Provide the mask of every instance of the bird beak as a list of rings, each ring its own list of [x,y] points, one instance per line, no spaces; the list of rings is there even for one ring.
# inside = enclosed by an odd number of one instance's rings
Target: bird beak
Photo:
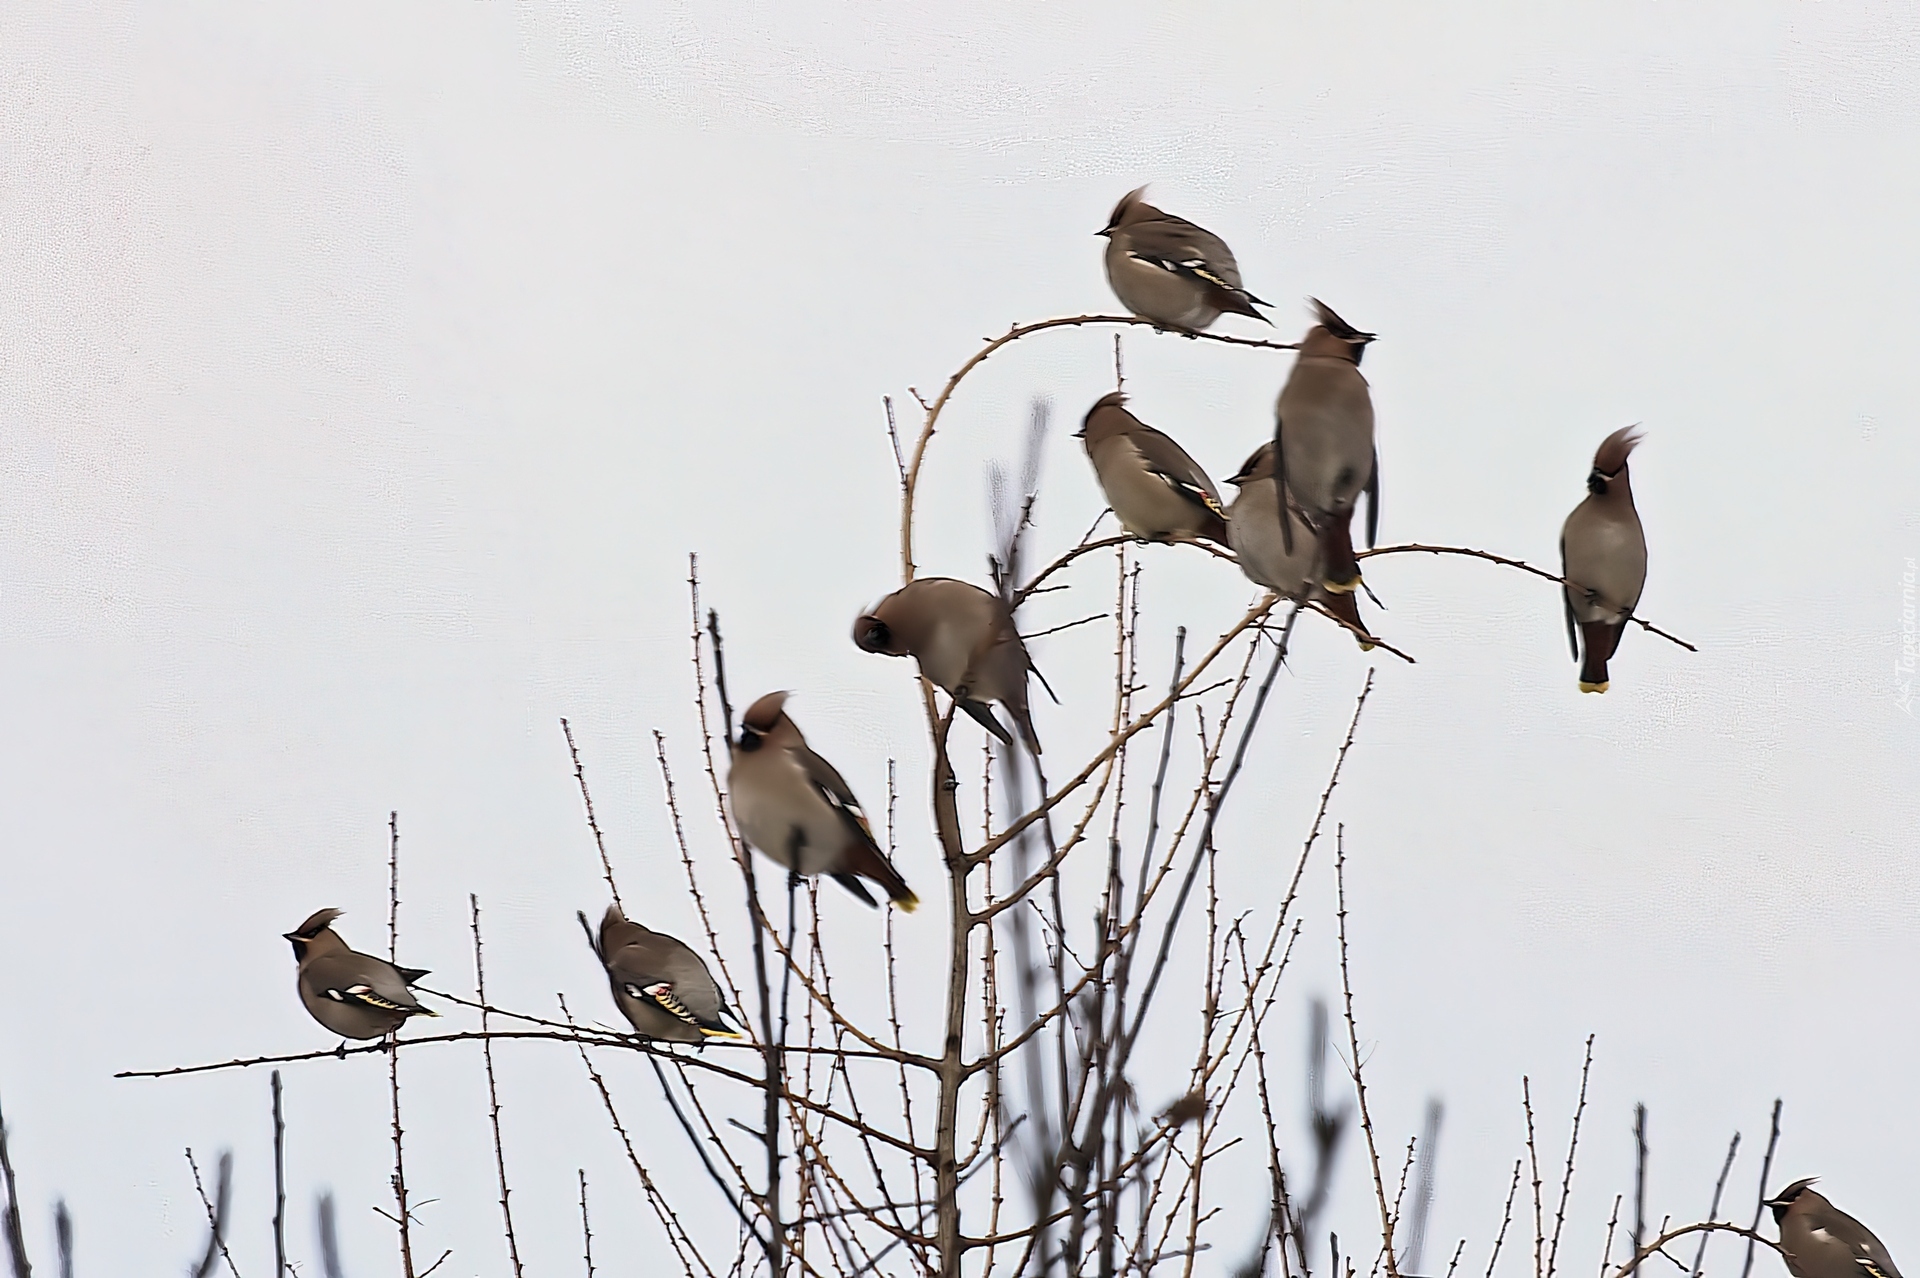
[[[1111,237],[1111,228],[1096,231],[1096,237],[1103,238]]]
[[[283,939],[297,943],[302,942],[308,939],[303,937],[296,933],[283,934]]]

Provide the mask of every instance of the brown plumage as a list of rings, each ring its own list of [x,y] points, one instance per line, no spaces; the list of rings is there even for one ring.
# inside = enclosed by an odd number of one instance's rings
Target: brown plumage
[[[744,714],[738,739],[730,744],[729,799],[739,831],[750,845],[796,874],[810,876],[826,873],[870,905],[877,905],[860,880],[873,880],[905,911],[914,910],[919,900],[881,850],[850,787],[832,765],[809,748],[803,735],[783,709],[788,692],[772,692],[756,700]]]
[[[330,926],[343,911],[325,908],[313,914],[297,928],[283,936],[292,945],[297,961],[297,991],[306,1010],[326,1029],[345,1038],[361,1040],[380,1038],[398,1029],[410,1016],[435,1016],[439,1014],[420,1004],[408,987],[428,974],[428,970],[399,968],[388,961],[351,950]]]
[[[1787,1268],[1795,1278],[1902,1278],[1885,1245],[1861,1222],[1837,1208],[1822,1195],[1811,1189],[1813,1178],[1795,1181],[1766,1203],[1774,1215]]]
[[[1603,693],[1609,688],[1609,664],[1641,595],[1647,574],[1647,549],[1643,530],[1632,497],[1627,458],[1641,439],[1631,426],[1612,432],[1599,446],[1587,482],[1589,493],[1565,520],[1561,543],[1568,639],[1581,666],[1580,691]]]
[[[1130,312],[1161,327],[1192,333],[1207,329],[1224,310],[1267,322],[1254,305],[1268,305],[1244,289],[1233,253],[1219,237],[1189,221],[1169,214],[1143,201],[1144,186],[1126,194],[1115,207],[1106,227],[1096,234],[1106,237],[1105,265],[1111,288]]]
[[[1229,538],[1218,486],[1180,445],[1164,433],[1144,423],[1125,407],[1127,396],[1117,391],[1102,396],[1088,412],[1080,433],[1104,495],[1127,532],[1147,540],[1165,542],[1205,538],[1225,546]]]
[[[1374,334],[1359,331],[1317,299],[1310,299],[1319,322],[1309,330],[1276,404],[1275,441],[1280,481],[1297,499],[1316,528],[1322,561],[1321,574],[1323,586],[1335,594],[1355,591],[1362,579],[1352,546],[1351,523],[1359,495],[1365,493],[1369,500],[1367,539],[1370,547],[1375,540],[1379,511],[1379,487],[1373,411],[1368,383],[1357,367]]]
[[[955,703],[1003,743],[1013,740],[987,703],[999,702],[1013,717],[1029,750],[1037,756],[1041,749],[1030,715],[1027,678],[1037,674],[1007,606],[998,596],[953,578],[921,577],[883,599],[873,610],[855,619],[852,638],[864,650],[891,656],[914,656],[924,677],[954,698]]]
[[[1251,580],[1296,601],[1314,601],[1351,626],[1362,651],[1371,650],[1353,593],[1330,593],[1321,586],[1321,555],[1316,530],[1290,494],[1284,500],[1290,528],[1282,531],[1278,514],[1282,504],[1273,443],[1262,443],[1227,482],[1240,489],[1228,512],[1227,530],[1241,570]]]
[[[689,947],[675,938],[627,920],[617,905],[609,905],[596,935],[583,911],[576,915],[595,953],[606,970],[616,1005],[637,1032],[650,1039],[699,1043],[709,1038],[739,1039],[742,1035],[723,1019],[731,1014],[704,961]]]

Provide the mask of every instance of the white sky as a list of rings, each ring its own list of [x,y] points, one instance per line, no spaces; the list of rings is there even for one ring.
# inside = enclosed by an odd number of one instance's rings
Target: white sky
[[[1731,1131],[1746,1133],[1730,1194],[1748,1210],[1770,1102],[1788,1101],[1775,1183],[1808,1174],[1917,1265],[1914,1164],[1920,726],[1899,700],[1902,577],[1920,554],[1916,17],[1898,5],[1393,6],[976,4],[935,19],[916,6],[260,5],[0,5],[0,1077],[37,1258],[51,1266],[51,1201],[71,1202],[83,1274],[159,1272],[199,1246],[181,1146],[238,1151],[241,1272],[270,1271],[265,1073],[115,1083],[114,1070],[332,1045],[295,1002],[284,931],[324,904],[364,949],[382,943],[386,812],[402,813],[406,960],[466,987],[468,891],[490,912],[490,985],[501,1002],[545,1009],[558,988],[610,1016],[570,915],[604,905],[556,720],[572,717],[626,882],[659,885],[653,920],[687,935],[650,732],[667,732],[705,857],[719,854],[691,752],[684,583],[690,549],[728,626],[737,696],[790,686],[797,718],[875,807],[890,754],[915,775],[920,719],[906,668],[854,650],[849,618],[896,582],[894,486],[879,397],[931,386],[1010,321],[1110,307],[1094,232],[1130,186],[1223,234],[1290,339],[1312,293],[1383,338],[1367,357],[1381,425],[1383,540],[1466,543],[1547,563],[1600,437],[1643,421],[1633,480],[1652,552],[1643,612],[1702,651],[1628,634],[1608,697],[1579,697],[1551,587],[1483,564],[1402,558],[1370,567],[1383,634],[1421,659],[1381,670],[1334,814],[1346,823],[1367,1076],[1386,1144],[1402,1146],[1430,1092],[1448,1103],[1429,1251],[1484,1257],[1521,1136],[1520,1076],[1532,1075],[1549,1150],[1561,1145],[1585,1034],[1600,1036],[1566,1263],[1594,1265],[1611,1197],[1630,1186],[1632,1103],[1651,1107],[1653,1216],[1698,1217]],[[986,540],[981,463],[1013,451],[1032,395],[1056,405],[1039,545],[1066,545],[1102,504],[1069,430],[1112,376],[1107,332],[1051,333],[997,357],[967,384],[931,454],[922,567],[977,577]],[[555,1044],[501,1053],[523,1245],[536,1272],[576,1264],[573,1167],[594,1176],[605,1256],[644,1257],[655,1238],[577,1064]],[[1367,661],[1320,625],[1305,632],[1223,839],[1238,899],[1267,906],[1309,819]],[[389,1273],[383,1069],[366,1058],[288,1070],[295,1256],[311,1261],[311,1193],[339,1194],[349,1274]],[[428,1206],[422,1248],[459,1274],[502,1274],[477,1056],[434,1048],[412,1057],[410,1180]],[[1286,359],[1132,332],[1126,346],[1134,405],[1222,477],[1264,436]],[[1146,555],[1150,655],[1163,670],[1174,625],[1212,634],[1248,596],[1227,566],[1161,549]],[[1083,746],[1111,636],[1094,626],[1035,646],[1068,705],[1040,711],[1051,758]],[[1331,879],[1319,863],[1284,1028],[1331,982]],[[906,793],[902,869],[925,891],[937,878],[920,789]],[[1371,1205],[1351,1146],[1332,1226],[1364,1238]],[[667,1166],[679,1145],[637,1073],[622,1095]],[[834,900],[849,965],[876,941],[873,916]],[[1057,619],[1107,606],[1111,570],[1090,568]],[[931,956],[941,921],[910,919]]]

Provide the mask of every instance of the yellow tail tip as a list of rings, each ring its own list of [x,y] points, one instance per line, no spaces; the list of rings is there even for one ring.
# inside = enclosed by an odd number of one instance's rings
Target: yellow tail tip
[[[1590,683],[1583,681],[1579,683],[1579,690],[1583,693],[1606,693],[1610,685],[1609,682]]]
[[[1355,592],[1362,583],[1362,576],[1356,575],[1349,581],[1338,583],[1328,580],[1323,580],[1322,587],[1333,594],[1349,594]]]
[[[904,912],[911,913],[917,909],[920,903],[919,898],[914,894],[910,892],[903,898],[896,899],[894,903]]]
[[[436,1018],[439,1018],[440,1014],[430,1008],[422,1007],[418,1014]]]
[[[709,1038],[718,1038],[732,1040],[739,1040],[743,1038],[743,1034],[735,1030],[724,1028],[715,1028],[701,1025],[697,1027],[702,1035]]]

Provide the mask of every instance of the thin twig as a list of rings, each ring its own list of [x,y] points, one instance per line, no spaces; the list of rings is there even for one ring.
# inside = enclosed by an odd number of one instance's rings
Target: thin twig
[[[72,1219],[64,1199],[56,1200],[55,1213],[56,1243],[60,1268],[60,1278],[74,1278],[73,1255],[73,1230]]]
[[[581,762],[568,719],[562,716],[560,722],[574,768],[574,774],[582,796],[588,825],[594,837],[606,881],[615,904],[624,911],[602,834],[597,821]]]
[[[1603,1251],[1603,1255],[1599,1270],[1600,1278],[1604,1278],[1611,1264],[1612,1244],[1617,1227],[1620,1209],[1624,1200],[1624,1194],[1617,1194],[1609,1216]]]
[[[592,1240],[588,1202],[588,1184],[586,1175],[583,1169],[577,1169],[580,1191],[579,1201],[583,1238],[583,1254],[586,1270],[586,1278],[594,1278],[595,1272],[592,1251]]]
[[[1542,1278],[1544,1234],[1542,1212],[1542,1182],[1539,1170],[1535,1123],[1530,1096],[1530,1078],[1523,1076],[1523,1106],[1525,1113],[1527,1132],[1526,1144],[1531,1175],[1534,1223],[1534,1266],[1535,1278]]]
[[[4,1111],[0,1109],[0,1176],[6,1192],[6,1209],[3,1222],[5,1236],[12,1267],[16,1278],[31,1278],[31,1269],[23,1237],[17,1181],[10,1154]]]
[[[936,431],[939,417],[961,382],[973,369],[1003,347],[1026,336],[1050,329],[1097,324],[1143,325],[1157,328],[1151,321],[1134,316],[1084,315],[1054,318],[1012,327],[998,338],[983,339],[985,346],[961,365],[930,403],[909,387],[925,411],[924,421],[907,466],[903,485],[901,541],[903,582],[911,582],[915,574],[912,537],[912,520],[916,491],[929,442]],[[1232,345],[1279,350],[1297,350],[1297,343],[1282,343],[1203,332],[1188,336]]]
[[[1383,1181],[1366,1097],[1349,970],[1346,923],[1347,913],[1344,890],[1344,824],[1336,826],[1336,876],[1338,933],[1343,995],[1351,1056],[1350,1067],[1355,1087],[1361,1125],[1366,1141],[1379,1209],[1388,1278],[1399,1278],[1393,1243],[1393,1221]]]
[[[1627,1278],[1647,1259],[1656,1254],[1664,1254],[1665,1245],[1678,1238],[1696,1232],[1728,1232],[1747,1238],[1749,1242],[1763,1244],[1784,1257],[1786,1253],[1778,1243],[1761,1235],[1757,1231],[1728,1223],[1716,1222],[1698,1222],[1662,1232],[1635,1252],[1634,1256],[1615,1271],[1612,1278]],[[1674,1261],[1676,1267],[1680,1267],[1678,1261]]]
[[[618,1114],[604,1080],[586,1052],[585,1041],[575,1043],[581,1060],[602,1100],[610,1121],[620,1139],[642,1187],[643,1195],[654,1212],[684,1269],[692,1276],[694,1269],[690,1256],[710,1278],[714,1278],[712,1270],[659,1190],[651,1175],[639,1158],[624,1124]],[[563,995],[559,1000],[564,1015],[572,1019]]]
[[[1749,1278],[1753,1259],[1752,1236],[1756,1235],[1768,1196],[1768,1187],[1771,1165],[1780,1134],[1780,1120],[1782,1109],[1782,1099],[1776,1098],[1772,1110],[1768,1143],[1764,1154],[1750,1235],[1740,1278]]]
[[[1636,1151],[1634,1189],[1634,1210],[1631,1243],[1637,1256],[1640,1250],[1644,1234],[1644,1205],[1647,1156],[1646,1127],[1647,1110],[1643,1102],[1635,1106],[1634,1134]]]
[[[1730,1142],[1727,1153],[1715,1185],[1707,1219],[1711,1221],[1717,1220],[1718,1212],[1727,1179],[1734,1161],[1741,1138],[1740,1133],[1736,1131]],[[1702,1271],[1706,1247],[1710,1236],[1703,1232],[1693,1265],[1690,1271],[1690,1278],[1700,1278]]]
[[[391,1032],[385,1037],[389,1064],[394,1171],[390,1179],[396,1202],[396,1223],[404,1278],[416,1278],[411,1249],[411,1224],[404,1170],[403,1136],[398,1068],[399,1052],[393,1048],[398,1036]],[[399,843],[396,811],[390,812],[390,859],[389,962],[397,960],[399,889],[398,853]]]
[[[1520,1179],[1523,1161],[1517,1158],[1505,1203],[1501,1224],[1494,1243],[1486,1271],[1486,1278],[1491,1278],[1510,1223],[1512,1207]]]
[[[1586,1103],[1588,1085],[1595,1035],[1590,1033],[1585,1049],[1577,1104],[1572,1126],[1553,1232],[1546,1264],[1546,1278],[1554,1278],[1558,1249],[1570,1194],[1571,1181],[1573,1177],[1580,1125]]]
[[[906,465],[896,422],[893,404],[890,396],[882,396],[887,422],[887,431],[900,484],[904,487],[906,483]]]
[[[231,1151],[223,1151],[216,1172],[216,1192],[213,1200],[208,1197],[190,1146],[185,1150],[196,1191],[202,1203],[208,1221],[210,1236],[204,1256],[196,1270],[196,1278],[204,1278],[212,1272],[216,1255],[223,1259],[230,1274],[235,1278],[239,1276],[224,1239],[225,1220],[230,1193]]]
[[[1355,553],[1356,560],[1382,555],[1404,553],[1421,553],[1470,557],[1514,568],[1562,585],[1572,584],[1564,577],[1519,560],[1472,548],[1409,543],[1375,548]],[[1648,631],[1691,652],[1699,652],[1694,645],[1657,627],[1638,616],[1628,616],[1628,620]]]
[[[331,1193],[321,1193],[316,1199],[316,1227],[322,1259],[322,1271],[326,1278],[344,1278],[340,1264],[335,1215],[334,1202]]]
[[[275,1192],[275,1209],[273,1224],[276,1264],[276,1278],[285,1278],[287,1267],[284,1224],[285,1210],[285,1129],[282,1106],[282,1082],[280,1073],[277,1069],[272,1072],[270,1082],[272,1105]]]
[[[504,1229],[511,1265],[516,1278],[520,1278],[523,1272],[510,1205],[510,1189],[505,1163],[495,1070],[490,1038],[483,1038],[482,1045],[489,1100],[489,1113]],[[470,894],[471,926],[473,935],[476,995],[481,1005],[481,1029],[484,1035],[489,1028],[484,972],[480,912],[476,894]]]
[[[1047,629],[1029,634],[1023,634],[1019,637],[1024,641],[1028,641],[1057,633],[1097,621],[1107,619],[1110,614],[1103,613],[1087,616],[1074,621],[1051,627]]]

